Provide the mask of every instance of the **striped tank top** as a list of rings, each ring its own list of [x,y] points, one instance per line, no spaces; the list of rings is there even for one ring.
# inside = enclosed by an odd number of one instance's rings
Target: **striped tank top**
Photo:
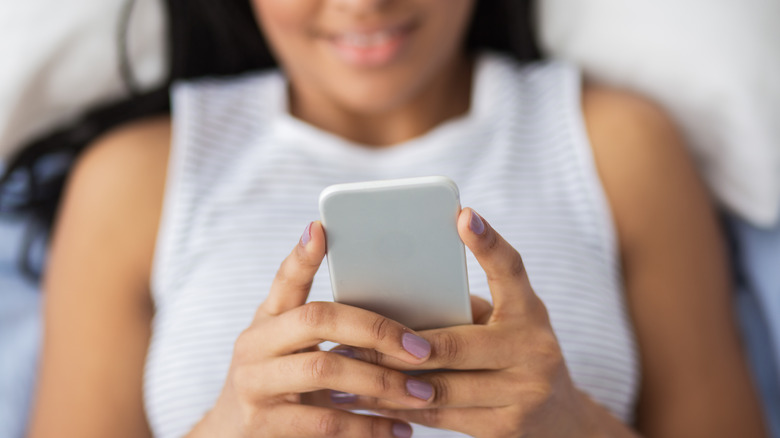
[[[522,65],[496,54],[482,54],[476,63],[469,113],[440,125],[423,135],[389,148],[369,149],[313,127],[291,116],[287,110],[286,79],[276,70],[234,78],[201,80],[177,84],[173,92],[173,142],[151,285],[156,309],[145,372],[145,408],[155,437],[182,437],[214,405],[226,378],[236,337],[249,325],[258,305],[263,301],[279,265],[297,241],[307,223],[318,218],[318,195],[324,187],[337,183],[431,175],[446,175],[459,185],[462,205],[475,208],[523,255],[534,290],[546,304],[574,383],[624,422],[632,421],[640,373],[634,335],[625,307],[616,237],[609,208],[595,167],[581,112],[581,82],[578,70],[556,61]],[[467,250],[471,293],[490,299],[485,274]],[[324,262],[313,283],[309,301],[332,301],[327,267]],[[415,437],[452,437],[460,434],[415,426]]]

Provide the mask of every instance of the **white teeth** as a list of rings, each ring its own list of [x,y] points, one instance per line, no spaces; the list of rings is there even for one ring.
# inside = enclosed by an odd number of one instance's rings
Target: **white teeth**
[[[395,34],[395,32],[389,31],[382,31],[369,34],[361,33],[357,33],[343,34],[336,39],[343,44],[364,48],[381,45],[390,40]]]

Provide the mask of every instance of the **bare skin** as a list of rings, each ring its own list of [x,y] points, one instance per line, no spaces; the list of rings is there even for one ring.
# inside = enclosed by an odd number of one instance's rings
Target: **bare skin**
[[[472,231],[472,211],[465,208],[457,222],[461,237],[487,273],[495,307],[474,299],[476,325],[417,333],[371,312],[333,303],[305,303],[310,282],[325,253],[323,230],[315,221],[282,264],[265,302],[258,309],[254,320],[236,341],[229,375],[214,408],[191,430],[190,437],[321,436],[404,436],[411,421],[482,437],[545,436],[564,437],[764,437],[758,406],[741,353],[730,307],[728,262],[710,201],[671,122],[654,106],[626,93],[588,86],[583,95],[583,110],[595,157],[617,227],[629,308],[639,341],[643,378],[635,425],[624,425],[577,389],[571,379],[544,306],[530,286],[520,255],[483,218],[484,232]],[[150,272],[163,195],[171,128],[168,118],[140,121],[106,136],[86,153],[73,173],[55,231],[45,285],[47,323],[39,387],[30,437],[150,437],[142,403],[142,372],[151,329]],[[299,0],[254,0],[258,15],[290,77],[292,113],[310,123],[366,145],[387,146],[420,134],[468,109],[469,62],[457,47],[472,0]],[[373,24],[408,20],[420,26],[413,46],[386,69],[343,69],[340,63],[329,64],[318,35],[353,27],[357,17]],[[329,389],[361,395],[350,407],[380,410],[386,417],[366,417],[330,404]],[[324,339],[356,347],[353,358],[311,349]],[[418,357],[403,348],[402,338],[411,334],[430,344],[430,351]],[[410,379],[430,385],[431,395],[425,399],[411,396],[406,386]],[[443,368],[463,370],[409,377],[398,370]],[[441,37],[446,39],[440,57],[422,57]],[[330,79],[354,73],[348,88]],[[323,83],[308,76],[320,64]],[[460,23],[460,31],[445,32],[448,22]]]

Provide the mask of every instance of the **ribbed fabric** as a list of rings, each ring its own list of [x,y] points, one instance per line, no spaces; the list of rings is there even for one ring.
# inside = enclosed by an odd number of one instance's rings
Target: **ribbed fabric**
[[[318,194],[329,184],[366,180],[432,175],[447,175],[460,186],[462,205],[476,208],[523,255],[535,292],[545,301],[575,384],[624,421],[631,421],[639,379],[638,358],[632,330],[625,310],[615,232],[604,193],[596,172],[581,113],[579,72],[565,63],[549,62],[523,66],[497,55],[485,53],[477,62],[470,113],[405,143],[379,150],[364,148],[291,117],[286,108],[286,79],[277,71],[238,78],[181,83],[173,90],[174,137],[161,227],[158,238],[152,282],[156,312],[145,377],[145,403],[154,436],[168,438],[184,435],[214,403],[223,386],[237,335],[250,324],[257,306],[263,301],[279,265],[297,241],[307,223],[318,218]],[[490,299],[484,273],[469,252],[468,267],[472,293]],[[332,300],[325,262],[312,287],[310,300]],[[415,437],[451,437],[459,434],[415,427]]]

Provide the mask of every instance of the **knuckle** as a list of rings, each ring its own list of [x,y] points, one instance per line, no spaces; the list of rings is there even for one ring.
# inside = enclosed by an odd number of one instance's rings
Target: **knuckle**
[[[322,352],[314,353],[303,364],[305,374],[311,378],[313,382],[321,382],[326,381],[334,375],[338,373],[339,366],[337,361],[333,360],[333,355]]]
[[[498,421],[494,422],[494,434],[496,437],[507,438],[514,438],[520,436],[527,436],[525,423],[526,419],[523,410],[512,407],[499,410]]]
[[[503,422],[494,422],[492,425],[492,429],[491,436],[498,438],[506,438],[520,436],[522,435],[513,435],[516,429],[511,423]]]
[[[553,387],[551,383],[542,379],[527,386],[526,391],[524,391],[524,400],[525,412],[532,414],[543,411],[547,408],[553,397]]]
[[[510,421],[503,421],[495,423],[494,428],[495,426],[494,436],[498,438],[515,438],[521,436],[526,436],[523,431],[523,427],[519,423]]]
[[[297,263],[298,267],[302,267],[308,269],[317,268],[320,264],[318,260],[307,252],[306,250],[299,245],[296,245],[292,253],[292,259]]]
[[[516,252],[510,256],[502,259],[497,263],[498,269],[494,272],[490,272],[487,279],[491,281],[502,279],[500,278],[522,279],[526,275],[525,266],[521,256]]]
[[[292,436],[306,436],[311,433],[310,427],[306,417],[298,415],[290,417],[288,424]],[[273,418],[274,415],[273,412],[267,416]]]
[[[328,322],[331,316],[330,307],[325,302],[310,302],[300,307],[300,321],[304,326],[312,328],[319,327]]]
[[[242,429],[248,431],[260,429],[260,425],[263,423],[261,414],[253,405],[245,404],[239,408],[239,416],[238,416],[240,423]]]
[[[297,287],[304,290],[311,290],[311,289],[313,285],[313,279],[308,279],[310,280],[300,281],[296,283],[296,287]]]
[[[386,369],[382,369],[376,374],[375,379],[375,383],[378,390],[383,393],[386,393],[393,389],[393,376],[391,371]]]
[[[437,406],[444,406],[450,399],[451,390],[448,381],[435,375],[431,375],[428,379],[428,382],[433,386],[434,390],[434,397],[432,401],[432,405]]]
[[[281,264],[275,275],[275,282],[287,286],[300,285],[305,287],[309,287],[313,283],[313,279],[303,276],[299,269],[306,264],[302,264],[300,259],[295,259],[288,257]]]
[[[458,337],[447,331],[442,331],[435,335],[432,343],[437,356],[443,363],[451,366],[457,364],[461,355],[462,343]]]
[[[285,283],[289,282],[289,275],[288,273],[291,269],[290,263],[290,259],[286,257],[282,262],[276,272],[275,277],[275,281],[281,283]]]
[[[368,363],[381,365],[385,362],[382,354],[377,351],[373,349],[364,349],[360,351],[360,359],[363,361]]]
[[[250,329],[244,329],[238,336],[234,344],[234,351],[233,356],[236,363],[245,363],[252,355],[256,349],[252,348],[254,343],[252,333]]]
[[[239,366],[230,370],[230,374],[226,380],[232,387],[240,404],[248,409],[248,412],[253,412],[257,407],[257,403],[270,395],[274,391],[269,386],[264,379],[257,378],[263,372],[254,367]]]
[[[531,317],[531,321],[534,321],[537,325],[545,327],[550,327],[551,325],[549,316],[549,312],[546,305],[544,303],[541,298],[540,298],[534,294],[533,298],[527,306],[527,312]]]
[[[515,332],[508,332],[506,333],[497,333],[491,338],[486,338],[483,345],[491,345],[487,343],[495,344],[498,349],[507,352],[504,354],[499,354],[492,356],[494,369],[501,370],[514,367],[518,363],[524,360],[523,358],[528,354],[520,336],[517,336]]]
[[[425,409],[420,411],[421,416],[424,424],[430,427],[436,428],[441,426],[442,419],[441,412],[437,409]]]
[[[370,332],[373,339],[377,342],[382,342],[387,336],[391,325],[389,320],[381,316],[376,316],[372,322]]]
[[[340,416],[337,412],[327,412],[319,415],[319,416],[316,420],[316,427],[319,434],[326,437],[339,436],[342,428],[342,424]]]
[[[369,434],[367,436],[373,437],[377,437],[386,436],[387,432],[387,425],[385,420],[378,418],[371,418],[368,426],[369,430]]]
[[[525,277],[526,273],[525,266],[521,256],[515,251],[511,258],[508,269],[511,276],[517,278]]]
[[[555,336],[551,333],[544,333],[537,336],[537,345],[535,349],[538,357],[535,362],[541,366],[545,375],[553,375],[558,373],[561,369],[565,367],[564,359],[559,345]]]
[[[251,378],[252,373],[245,367],[238,366],[231,372],[230,380],[233,386],[236,390],[240,397],[247,397],[251,391],[250,389],[254,384],[252,377]]]
[[[496,232],[490,232],[489,234],[488,232],[488,237],[485,247],[486,245],[486,250],[491,252],[496,250],[499,246],[500,242],[498,235]]]

